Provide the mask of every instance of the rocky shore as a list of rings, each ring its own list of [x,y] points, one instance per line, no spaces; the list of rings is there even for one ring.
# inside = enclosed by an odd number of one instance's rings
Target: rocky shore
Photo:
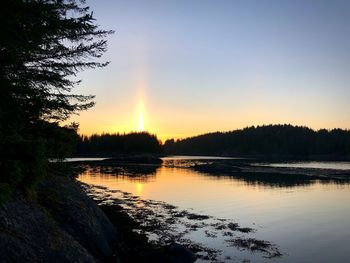
[[[100,209],[96,203],[85,193],[80,185],[72,178],[64,176],[50,175],[38,185],[36,191],[25,193],[18,191],[8,200],[0,206],[0,254],[1,262],[162,262],[181,263],[194,262],[197,258],[191,251],[177,244],[173,244],[163,248],[153,246],[144,235],[135,233],[133,229],[135,222],[122,210],[114,206],[113,211],[107,207]]]

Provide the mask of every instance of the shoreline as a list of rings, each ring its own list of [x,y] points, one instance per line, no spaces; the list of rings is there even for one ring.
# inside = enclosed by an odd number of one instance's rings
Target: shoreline
[[[130,217],[122,207],[118,205],[99,207],[96,202],[86,192],[82,184],[72,177],[52,174],[40,182],[35,192],[29,195],[18,191],[0,206],[0,246],[2,262],[21,262],[25,261],[48,262],[110,262],[121,263],[138,262],[193,263],[196,259],[195,254],[185,247],[175,243],[164,246],[157,246],[148,240],[146,236],[134,231],[137,227],[138,223]]]
[[[258,176],[268,175],[281,176],[307,176],[313,179],[328,180],[350,180],[350,169],[342,169],[307,167],[296,167],[280,166],[267,165],[271,162],[278,163],[276,162],[286,163],[311,162],[311,160],[301,160],[281,159],[281,158],[272,160],[260,159],[252,159],[241,157],[231,157],[233,158],[226,157],[210,156],[193,156],[198,158],[183,160],[176,158],[178,156],[165,156],[161,157],[154,155],[135,155],[131,156],[123,156],[92,160],[83,159],[71,162],[78,164],[99,166],[142,167],[149,167],[148,171],[145,169],[139,169],[147,174],[153,170],[152,167],[156,168],[164,165],[168,167],[193,169],[200,172],[211,174],[218,176],[222,175],[229,176],[236,176],[240,177],[246,174],[254,174]],[[337,162],[342,163],[343,161],[328,160],[323,162]],[[185,166],[182,164],[186,162],[190,164]],[[169,158],[163,160],[162,157]],[[170,159],[169,157],[174,157],[174,159]]]
[[[257,229],[241,226],[234,221],[184,210],[165,202],[141,199],[128,193],[85,185],[73,178],[61,173],[52,173],[39,184],[36,191],[28,194],[16,192],[9,201],[0,206],[0,245],[4,261],[20,262],[21,259],[31,257],[38,261],[71,262],[78,260],[85,262],[171,262],[186,263],[193,262],[198,258],[203,261],[216,262],[225,261],[221,256],[220,251],[191,240],[190,236],[197,230],[206,238],[212,239],[221,238],[229,248],[257,253],[263,257],[274,258],[283,256],[277,245],[265,240],[255,239],[254,234]],[[92,167],[99,168],[120,169],[131,176],[147,176],[154,173],[160,165],[200,171],[211,176],[231,176],[253,181],[263,181],[268,184],[279,184],[284,181],[282,185],[293,185],[306,180],[339,180],[339,182],[348,182],[349,177],[345,171],[342,178],[333,171],[322,169],[284,169],[286,173],[280,173],[281,168],[251,166],[248,161],[236,160],[211,160],[188,161],[190,167],[182,162],[148,163],[142,165],[133,163],[123,163],[112,160],[105,162],[88,162]],[[316,174],[303,175],[311,171]],[[324,175],[317,174],[322,170]]]
[[[129,193],[84,184],[66,175],[52,173],[40,183],[35,193],[28,196],[22,193],[12,196],[10,201],[0,206],[0,243],[5,260],[17,262],[28,255],[39,260],[56,262],[63,261],[72,263],[74,258],[86,262],[100,261],[105,262],[172,262],[185,263],[194,262],[197,258],[205,262],[218,262],[230,260],[221,257],[220,250],[198,243],[189,237],[198,230],[205,238],[214,239],[219,238],[225,242],[225,246],[251,253],[253,252],[267,258],[275,258],[283,256],[277,245],[265,240],[255,239],[254,234],[257,229],[241,226],[234,221],[184,210],[165,202],[152,200],[144,200]],[[78,164],[88,164],[95,169],[111,169],[111,173],[121,170],[130,176],[151,176],[161,165],[199,171],[212,176],[231,176],[258,182],[277,184],[293,185],[306,180],[339,180],[339,182],[348,182],[349,178],[346,171],[341,178],[338,170],[284,168],[252,166],[249,162],[236,159],[232,160],[213,160],[186,160],[187,164],[181,161],[158,163],[147,163],[135,165],[133,162],[123,163],[114,160],[89,162],[78,162]],[[48,232],[45,239],[42,231]],[[21,211],[28,211],[24,215]]]
[[[176,248],[177,251],[188,255],[189,251],[192,251],[198,259],[204,262],[225,262],[230,261],[231,257],[227,255],[223,256],[221,250],[211,247],[190,239],[192,233],[200,231],[209,239],[223,238],[223,243],[229,247],[249,253],[258,253],[265,258],[275,258],[284,256],[279,250],[278,246],[265,240],[254,239],[254,233],[258,230],[247,227],[242,227],[237,223],[230,220],[192,212],[193,211],[183,210],[166,202],[151,200],[144,200],[129,193],[116,190],[110,190],[105,187],[80,183],[88,195],[93,198],[110,219],[112,223],[123,227],[124,235],[129,236],[131,243],[141,235],[141,240],[147,243],[140,243],[136,242],[137,249],[125,255],[127,257],[133,254],[132,260],[136,260],[141,257],[143,262],[147,262],[144,257],[164,256],[168,257],[168,253],[173,254],[172,250]],[[150,245],[152,247],[151,251],[146,252]],[[151,262],[168,262],[164,260]],[[246,257],[239,260],[248,260]]]

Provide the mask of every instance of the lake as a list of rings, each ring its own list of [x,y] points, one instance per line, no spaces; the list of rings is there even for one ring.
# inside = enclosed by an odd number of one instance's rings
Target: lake
[[[350,247],[350,186],[349,182],[310,180],[300,181],[283,184],[269,181],[239,178],[228,176],[216,176],[195,171],[191,169],[174,166],[173,162],[190,162],[194,159],[204,161],[212,157],[185,157],[170,157],[164,158],[164,164],[145,175],[129,176],[124,172],[112,173],[94,169],[89,169],[81,174],[78,179],[84,183],[106,187],[111,190],[119,190],[130,193],[143,199],[163,201],[185,209],[219,218],[230,219],[245,227],[250,227],[256,229],[252,236],[263,240],[267,240],[277,245],[284,256],[278,258],[268,259],[259,254],[226,247],[220,237],[215,239],[194,234],[190,238],[197,239],[212,247],[223,250],[222,261],[230,262],[236,260],[240,262],[245,259],[255,262],[348,262]],[[299,165],[314,168],[327,168],[327,162],[304,162]],[[350,163],[339,163],[339,169],[350,168]],[[332,169],[337,168],[337,163],[328,164]],[[298,167],[297,163],[291,163],[292,167]],[[282,164],[270,164],[273,166]],[[231,257],[229,261],[227,255]]]

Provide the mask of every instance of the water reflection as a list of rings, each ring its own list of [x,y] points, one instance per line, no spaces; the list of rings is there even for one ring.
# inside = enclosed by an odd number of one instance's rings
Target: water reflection
[[[307,187],[318,182],[322,184],[336,184],[340,185],[345,184],[350,184],[349,178],[337,179],[329,179],[325,177],[309,176],[301,174],[266,173],[264,172],[247,172],[231,171],[226,167],[236,167],[238,162],[232,163],[228,161],[219,160],[209,161],[181,159],[170,159],[165,161],[164,165],[157,164],[145,165],[139,165],[135,164],[123,165],[118,164],[114,165],[100,165],[102,164],[94,165],[93,164],[84,166],[87,170],[85,174],[96,176],[112,176],[110,179],[116,178],[141,182],[147,182],[151,180],[155,180],[158,172],[161,167],[168,169],[176,169],[180,174],[184,173],[184,170],[190,170],[200,176],[204,176],[211,180],[240,181],[248,185],[275,188]],[[215,167],[208,169],[208,165]]]
[[[337,170],[350,171],[350,162],[346,162],[322,161],[310,161],[308,162],[292,162],[272,163],[253,163],[253,165],[263,166],[272,167],[276,167],[295,168],[301,168],[322,169],[326,169]]]
[[[241,172],[230,175],[220,175],[213,173],[201,173],[214,179],[236,180],[241,181],[248,185],[265,187],[278,188],[288,188],[295,187],[308,186],[316,182],[316,180],[311,178],[307,176],[299,175],[290,175],[274,174],[252,173],[244,173]]]
[[[258,186],[276,188],[287,188],[307,186],[317,183],[325,184],[329,184],[350,185],[350,179],[330,179],[323,177],[311,177],[306,175],[298,174],[291,174],[265,173],[259,172],[255,173],[243,172],[236,172],[228,174],[217,172],[203,172],[202,170],[201,174],[217,180],[238,180],[243,182],[247,184],[247,185]]]
[[[245,172],[240,169],[251,165],[250,163],[241,159],[220,159],[216,160],[182,159],[165,159],[164,166],[168,168],[188,168],[194,170],[204,177],[204,175],[210,178],[218,180],[237,180],[242,181],[248,185],[270,187],[285,187],[294,187],[307,186],[319,182],[323,184],[331,183],[338,184],[349,184],[350,182],[349,177],[345,177],[340,179],[333,178],[333,179],[322,176],[310,176],[298,173],[285,173],[283,168],[278,172]],[[323,163],[321,163],[321,167],[323,167]]]
[[[280,262],[346,262],[350,248],[350,232],[345,230],[350,228],[350,211],[348,205],[350,201],[350,185],[348,180],[334,180],[296,175],[233,172],[229,175],[224,172],[228,170],[206,172],[196,171],[193,167],[207,160],[175,160],[170,162],[166,162],[161,166],[92,166],[79,176],[79,180],[86,183],[103,186],[111,190],[119,190],[139,196],[143,199],[149,199],[163,201],[177,206],[182,209],[194,208],[194,211],[222,218],[232,219],[246,227],[258,228],[257,237],[277,244],[289,255],[275,261]],[[222,246],[223,242],[217,240],[212,244],[223,250],[228,249]],[[252,262],[272,262],[260,258],[256,258],[252,255]],[[238,161],[229,164],[235,167]],[[203,241],[201,236],[198,241]]]
[[[146,182],[155,177],[157,173],[157,171],[161,166],[156,164],[148,165],[133,165],[135,164],[129,165],[103,165],[98,164],[98,165],[85,165],[86,170],[84,174],[88,175],[97,176],[112,176],[133,181],[142,181]]]

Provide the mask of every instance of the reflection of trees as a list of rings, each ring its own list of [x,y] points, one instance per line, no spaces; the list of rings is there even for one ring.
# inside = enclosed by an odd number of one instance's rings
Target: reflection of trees
[[[317,181],[323,184],[327,184],[350,185],[350,179],[346,180],[342,179],[331,179],[324,177],[317,177],[298,174],[292,174],[273,172],[258,172],[250,171],[248,172],[240,171],[240,168],[248,165],[241,160],[231,161],[233,160],[217,161],[212,160],[205,162],[206,161],[181,160],[181,162],[176,161],[176,163],[170,162],[167,161],[164,165],[169,168],[176,167],[186,168],[194,170],[198,172],[202,175],[208,176],[217,180],[224,179],[239,180],[249,185],[275,188],[282,187],[286,188],[291,187],[309,186],[313,184]],[[86,172],[92,174],[99,176],[114,176],[121,179],[126,179],[130,181],[146,182],[150,180],[154,180],[158,170],[162,166],[159,164],[103,164],[100,163],[96,164],[89,164]]]
[[[314,179],[308,176],[300,175],[279,174],[257,173],[235,172],[229,174],[225,173],[227,174],[208,172],[200,172],[216,179],[226,179],[239,180],[243,181],[249,185],[256,185],[275,188],[280,187],[286,187],[307,186],[312,184],[316,181]]]
[[[249,185],[256,185],[275,188],[282,187],[291,187],[304,186],[308,186],[314,183],[316,180],[308,176],[302,175],[280,174],[258,173],[235,172],[229,176],[224,176],[227,178],[229,177],[243,181]]]
[[[156,164],[148,165],[134,164],[130,164],[103,165],[100,164],[96,165],[89,165],[89,172],[101,176],[105,175],[114,176],[125,179],[139,181],[147,181],[151,178],[154,178],[156,174],[158,168],[161,166]]]
[[[251,171],[247,172],[243,171],[240,171],[242,167],[247,166],[247,163],[241,163],[229,161],[220,161],[216,162],[212,162],[203,164],[197,164],[189,167],[201,173],[212,177],[218,179],[232,179],[239,180],[243,181],[249,185],[258,185],[270,187],[288,187],[307,186],[312,184],[318,181],[325,184],[329,183],[342,184],[350,184],[350,180],[340,179],[332,179],[324,177],[309,176],[301,174],[284,173],[274,172],[258,172]]]
[[[330,183],[335,184],[340,186],[343,185],[343,186],[346,185],[349,187],[350,187],[350,178],[344,178],[340,179],[323,179],[319,181],[322,184],[328,184]]]

